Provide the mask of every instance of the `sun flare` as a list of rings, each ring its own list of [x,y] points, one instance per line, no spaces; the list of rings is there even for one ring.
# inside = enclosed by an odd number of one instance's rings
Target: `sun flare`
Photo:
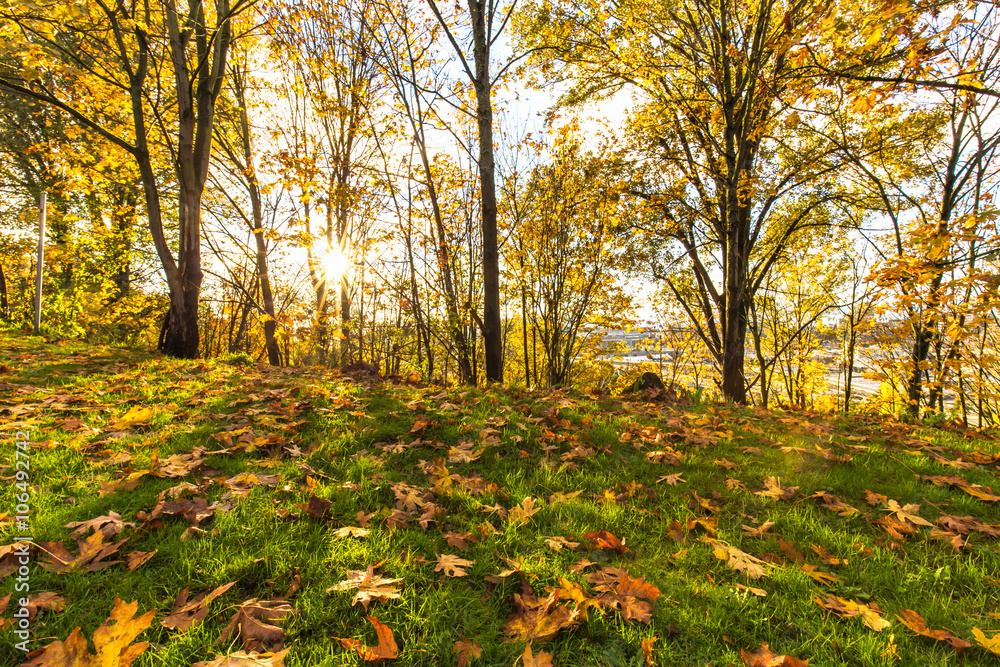
[[[350,264],[350,260],[341,250],[338,246],[334,246],[325,253],[322,263],[325,274],[328,278],[333,278],[343,276],[347,271]]]

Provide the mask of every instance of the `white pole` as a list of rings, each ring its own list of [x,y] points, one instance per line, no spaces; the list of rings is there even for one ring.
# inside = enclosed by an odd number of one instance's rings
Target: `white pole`
[[[40,334],[42,291],[44,250],[45,236],[46,198],[46,192],[43,191],[40,196],[39,213],[39,235],[36,280],[35,311],[34,316],[34,335]]]

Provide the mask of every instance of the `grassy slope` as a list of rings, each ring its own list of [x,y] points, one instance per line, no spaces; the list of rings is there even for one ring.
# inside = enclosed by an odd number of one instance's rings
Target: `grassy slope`
[[[380,563],[378,573],[403,579],[401,599],[373,602],[368,611],[395,631],[402,665],[454,664],[453,643],[465,636],[483,646],[480,665],[513,665],[525,644],[503,642],[503,628],[525,576],[539,597],[560,578],[584,582],[570,567],[584,556],[646,578],[661,590],[650,625],[624,621],[618,612],[596,613],[536,648],[553,653],[555,665],[643,665],[641,640],[655,637],[653,658],[661,665],[742,665],[738,652],[768,641],[773,651],[810,659],[810,665],[995,665],[998,659],[977,646],[959,655],[943,643],[917,636],[895,618],[904,608],[918,611],[933,629],[945,628],[972,642],[971,629],[999,632],[1000,555],[994,540],[977,533],[959,553],[922,527],[897,546],[875,521],[887,512],[866,502],[866,489],[919,508],[919,515],[933,523],[942,514],[974,516],[989,524],[1000,524],[1000,508],[952,488],[934,486],[917,475],[960,475],[971,484],[996,485],[997,465],[950,466],[932,460],[931,453],[953,461],[965,450],[998,451],[993,439],[872,418],[853,419],[716,406],[674,407],[566,392],[482,391],[361,382],[312,370],[243,369],[210,362],[180,362],[131,352],[0,337],[0,477],[13,475],[13,430],[32,428],[33,532],[36,540],[64,540],[75,554],[65,523],[117,512],[140,527],[125,529],[122,552],[159,550],[151,560],[131,573],[120,564],[95,572],[54,574],[33,566],[31,590],[57,592],[72,602],[63,613],[41,613],[34,621],[37,648],[81,626],[88,638],[107,619],[116,596],[158,614],[141,639],[153,643],[135,665],[188,665],[226,650],[213,644],[238,603],[250,597],[271,600],[285,593],[297,572],[302,587],[291,599],[297,613],[285,622],[288,665],[359,664],[333,637],[354,637],[374,643],[376,634],[348,593],[325,592],[349,571]],[[181,517],[163,518],[161,528],[144,527],[135,514],[153,509],[159,492],[199,476],[159,479],[146,475],[135,489],[99,496],[100,484],[149,466],[154,447],[161,460],[197,446],[223,450],[213,435],[233,426],[279,437],[253,451],[207,455],[209,504],[226,493],[219,481],[245,471],[281,476],[275,487],[257,486],[234,509],[206,522],[207,535],[182,540],[187,524]],[[389,529],[384,520],[396,504],[391,482],[429,489],[434,481],[420,467],[463,439],[487,448],[476,462],[446,464],[451,474],[480,475],[497,488],[475,496],[457,490],[434,497],[446,512],[438,523]],[[727,567],[695,527],[683,544],[670,522],[716,516],[718,540],[778,564],[757,581]],[[233,580],[237,584],[211,605],[207,621],[183,635],[159,626],[181,588],[201,592]],[[812,600],[830,595],[879,604],[891,626],[880,633],[831,613]],[[631,552],[625,556],[586,547],[551,551],[542,537],[575,538],[601,528],[623,539]],[[843,580],[824,588],[783,553],[778,537],[791,542],[810,564]],[[135,405],[154,408],[152,422],[111,438],[114,420]],[[525,525],[503,520],[485,506],[513,507],[529,495],[541,506]],[[433,571],[437,554],[457,554],[474,562],[463,579]],[[862,516],[842,517],[808,496],[821,489],[862,511]],[[356,524],[358,510],[374,514],[367,538],[336,538],[333,529]],[[799,492],[788,501],[755,495],[769,475]],[[297,506],[313,495],[332,501],[326,521],[308,517]],[[386,454],[379,446],[413,442],[412,428],[417,417],[433,421],[417,446]],[[502,557],[520,558],[523,571],[494,585],[483,580],[508,566]],[[463,553],[445,542],[448,530],[481,537]],[[683,457],[679,465],[650,462],[647,453],[671,448]],[[0,664],[18,664],[9,629],[0,648]],[[0,513],[14,510],[13,483],[0,491]],[[775,524],[763,537],[747,537],[740,525]],[[592,455],[562,460],[578,444],[597,450]],[[583,492],[567,502],[548,504],[553,493]],[[824,565],[813,545],[846,562]],[[122,452],[133,456],[126,464],[100,466]],[[827,460],[815,446],[837,456],[850,454],[850,462]],[[679,472],[683,482],[656,484],[659,477]],[[738,588],[736,583],[765,590],[766,598]],[[8,543],[16,530],[8,523],[3,528]],[[0,596],[14,589],[6,578]]]

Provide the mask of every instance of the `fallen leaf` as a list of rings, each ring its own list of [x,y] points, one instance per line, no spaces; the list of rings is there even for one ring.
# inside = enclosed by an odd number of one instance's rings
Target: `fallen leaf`
[[[150,560],[159,550],[155,549],[151,552],[144,552],[138,551],[129,553],[125,555],[127,567],[129,571],[133,571]]]
[[[108,515],[99,517],[86,521],[76,521],[65,524],[64,528],[76,528],[70,536],[72,540],[83,536],[92,529],[95,532],[101,532],[106,540],[122,532],[126,526],[134,528],[135,524],[123,522],[121,516],[112,510]]]
[[[354,639],[337,638],[345,649],[354,649],[364,661],[371,661],[393,659],[398,656],[398,648],[391,629],[382,623],[375,616],[367,616],[367,618],[374,626],[377,634],[378,644],[374,646],[368,646],[362,641]]]
[[[869,605],[859,602],[844,599],[837,596],[829,596],[824,600],[814,596],[813,600],[819,605],[832,611],[843,618],[860,617],[864,625],[875,631],[881,631],[889,627],[890,623],[880,616],[881,610],[873,603]]]
[[[973,627],[972,632],[973,635],[980,647],[993,654],[1000,656],[1000,633],[995,634],[992,638],[987,637],[983,631],[976,627]]]
[[[655,636],[648,639],[644,638],[641,641],[641,646],[647,667],[656,667],[657,663],[653,661],[652,652],[652,645],[658,639]]]
[[[149,627],[155,614],[152,610],[137,617],[138,602],[126,603],[116,597],[109,619],[94,632],[93,639],[96,655],[89,652],[87,640],[80,631],[80,627],[75,627],[65,641],[55,641],[44,647],[41,652],[23,663],[21,667],[129,667],[149,646],[148,642],[131,643]]]
[[[210,592],[201,593],[188,603],[188,588],[184,589],[177,595],[170,613],[161,621],[161,625],[169,629],[184,632],[200,623],[208,615],[208,604],[228,590],[236,582],[231,582],[218,587]]]
[[[574,542],[560,536],[553,536],[544,539],[548,547],[552,550],[560,553],[564,547],[574,549],[579,546],[579,542]]]
[[[357,588],[357,592],[352,601],[352,606],[360,602],[367,611],[370,601],[396,599],[400,598],[399,589],[393,585],[400,582],[403,578],[387,578],[375,575],[373,571],[373,566],[368,566],[367,571],[347,571],[348,579],[338,583],[328,589],[327,592],[343,591]]]
[[[237,636],[242,640],[243,650],[264,651],[264,644],[277,644],[284,639],[284,630],[271,622],[280,622],[295,612],[286,600],[259,601],[255,597],[238,605],[237,610],[215,644],[228,643],[232,637]]]
[[[480,658],[482,654],[482,648],[476,643],[472,642],[463,636],[463,638],[455,643],[453,647],[452,652],[457,654],[457,667],[467,667],[473,658]]]
[[[773,521],[766,521],[758,527],[753,527],[743,524],[741,527],[745,535],[749,537],[762,537],[771,527],[775,525]]]
[[[341,538],[347,537],[360,538],[367,536],[369,532],[366,528],[345,526],[333,531],[333,536]]]
[[[474,565],[473,562],[451,554],[438,555],[437,564],[434,571],[437,572],[442,571],[446,576],[453,577],[465,577],[468,573],[462,568]]]
[[[544,652],[539,652],[537,656],[532,654],[531,642],[528,642],[521,656],[524,667],[552,667],[552,654]]]
[[[509,510],[507,518],[510,523],[527,524],[529,518],[538,512],[540,508],[535,506],[535,502],[533,498],[528,495],[520,504]]]
[[[255,652],[246,652],[240,651],[224,656],[217,656],[214,660],[195,663],[192,667],[284,667],[284,658],[289,650],[288,649],[275,653],[268,652],[260,654]]]
[[[737,548],[710,538],[706,539],[713,547],[713,555],[720,560],[725,560],[728,567],[737,571],[743,572],[755,580],[765,576],[769,564]]]
[[[656,481],[657,484],[665,482],[669,485],[673,486],[677,485],[678,482],[682,482],[686,483],[686,480],[682,479],[683,472],[659,477]]]
[[[959,653],[972,646],[972,644],[962,639],[957,637],[946,630],[931,630],[927,627],[924,619],[916,612],[912,610],[904,609],[901,615],[896,616],[901,622],[918,635],[945,642],[949,644]]]
[[[604,549],[613,551],[624,554],[629,552],[625,545],[625,542],[606,530],[588,532],[583,535],[583,539],[587,540],[590,547],[597,549]]]
[[[764,642],[757,651],[752,654],[741,649],[740,652],[741,657],[746,667],[808,667],[808,660],[802,660],[786,655],[775,655],[769,648],[768,643]]]

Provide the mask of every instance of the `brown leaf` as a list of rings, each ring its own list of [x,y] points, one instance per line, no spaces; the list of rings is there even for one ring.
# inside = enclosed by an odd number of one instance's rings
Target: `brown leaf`
[[[279,622],[294,613],[294,609],[285,600],[261,601],[254,598],[240,604],[236,612],[217,640],[216,644],[229,642],[232,637],[237,636],[242,640],[243,650],[264,651],[264,644],[277,644],[283,640],[284,630],[270,621]]]
[[[368,535],[368,530],[364,528],[345,526],[333,531],[333,536],[340,538],[350,537],[357,538],[362,538]]]
[[[786,655],[777,655],[770,651],[768,644],[764,642],[757,651],[752,654],[741,649],[740,654],[746,667],[808,667],[808,660],[802,660]]]
[[[260,654],[253,652],[246,652],[240,651],[224,656],[217,656],[214,660],[195,663],[192,667],[284,667],[284,658],[288,651],[287,649],[275,653],[268,652]]]
[[[945,642],[949,644],[959,653],[972,646],[972,644],[964,640],[957,637],[946,630],[931,630],[927,628],[926,623],[922,617],[913,610],[906,609],[897,617],[901,622],[918,635]]]
[[[313,518],[322,519],[332,505],[331,501],[326,499],[320,498],[310,493],[307,503],[297,503],[296,507],[300,508],[305,514]]]
[[[95,532],[85,539],[77,542],[78,550],[78,555],[74,557],[63,545],[62,541],[42,543],[38,546],[45,552],[45,558],[40,565],[45,569],[57,573],[64,573],[83,570],[89,572],[98,571],[122,561],[115,561],[105,562],[104,559],[115,553],[129,539],[126,538],[114,544],[108,545],[103,544],[103,533]]]
[[[399,589],[393,585],[400,582],[402,578],[387,578],[375,575],[373,571],[373,566],[368,566],[367,571],[347,571],[348,579],[328,588],[327,592],[343,591],[357,588],[357,592],[352,601],[352,606],[359,602],[367,609],[372,600],[399,599]]]
[[[155,549],[151,552],[143,552],[139,551],[128,553],[125,557],[128,570],[133,571],[150,560],[159,550]]]
[[[771,498],[777,500],[789,500],[794,497],[799,487],[782,487],[779,480],[773,476],[769,476],[764,479],[765,487],[763,490],[755,491],[755,495]]]
[[[70,602],[68,600],[52,592],[43,592],[35,595],[30,595],[26,606],[30,619],[34,618],[38,611],[62,612]]]
[[[231,582],[218,587],[210,592],[204,592],[198,595],[188,603],[188,588],[183,589],[177,596],[170,613],[161,621],[161,625],[169,629],[184,632],[200,623],[208,614],[208,604],[233,586],[236,582]]]
[[[653,661],[652,652],[652,645],[658,639],[655,636],[648,639],[645,638],[641,640],[641,646],[647,667],[656,667],[657,663]]]
[[[371,661],[393,659],[398,656],[398,648],[391,629],[382,623],[375,616],[367,616],[368,620],[372,623],[376,630],[378,641],[377,646],[368,646],[362,641],[354,639],[337,638],[345,649],[354,649],[364,661]]]
[[[553,536],[544,539],[548,547],[552,550],[560,553],[564,547],[574,549],[579,546],[580,543],[571,541],[561,536]]]
[[[463,568],[473,565],[473,562],[451,554],[437,555],[437,565],[434,571],[437,572],[442,571],[446,576],[453,577],[464,577],[468,574]]]
[[[787,541],[783,538],[779,538],[779,547],[783,554],[791,561],[795,563],[800,563],[804,561],[804,556],[799,552],[791,541]]]
[[[873,603],[869,605],[859,602],[844,599],[837,596],[829,596],[824,600],[814,596],[813,600],[819,605],[832,611],[843,618],[860,617],[864,625],[875,631],[881,631],[889,627],[890,623],[880,616],[881,610]]]
[[[580,616],[580,611],[564,605],[556,605],[556,596],[554,595],[541,602],[527,596],[514,595],[515,603],[519,611],[509,616],[503,630],[513,641],[545,641],[552,638],[562,629],[575,625]]]
[[[463,638],[455,643],[453,647],[452,652],[457,654],[457,667],[467,667],[473,658],[480,658],[482,653],[482,648],[476,643],[472,642],[463,636]]]
[[[102,533],[105,539],[109,539],[114,536],[122,532],[126,526],[131,527],[135,527],[134,523],[127,523],[123,522],[121,516],[112,510],[108,515],[99,517],[86,521],[77,521],[68,523],[63,527],[68,528],[76,528],[70,536],[72,540],[84,536],[87,532],[91,530]]]
[[[656,481],[657,484],[664,482],[674,487],[677,483],[682,482],[686,483],[686,480],[682,479],[682,472],[659,477]]]
[[[155,614],[152,610],[136,618],[138,602],[126,603],[116,598],[109,619],[95,631],[93,638],[96,654],[91,654],[85,637],[77,626],[64,641],[54,641],[24,663],[20,667],[129,667],[137,657],[148,648],[148,642],[131,643],[149,627]]]
[[[753,527],[743,524],[741,527],[744,533],[748,537],[763,537],[771,527],[775,525],[773,521],[769,520],[757,527]]]
[[[535,506],[535,502],[533,498],[528,495],[520,504],[509,510],[507,518],[509,522],[513,523],[524,524],[528,523],[528,519],[541,509]]]
[[[539,652],[537,656],[532,654],[531,642],[528,642],[522,655],[523,667],[552,667],[552,654],[544,652]]]
[[[629,552],[624,542],[606,530],[588,532],[583,535],[583,539],[587,540],[591,548],[609,550],[624,554]]]
[[[770,565],[756,557],[752,556],[733,546],[708,538],[706,539],[713,547],[713,555],[720,560],[725,560],[728,567],[737,571],[743,572],[755,580],[764,576]]]

